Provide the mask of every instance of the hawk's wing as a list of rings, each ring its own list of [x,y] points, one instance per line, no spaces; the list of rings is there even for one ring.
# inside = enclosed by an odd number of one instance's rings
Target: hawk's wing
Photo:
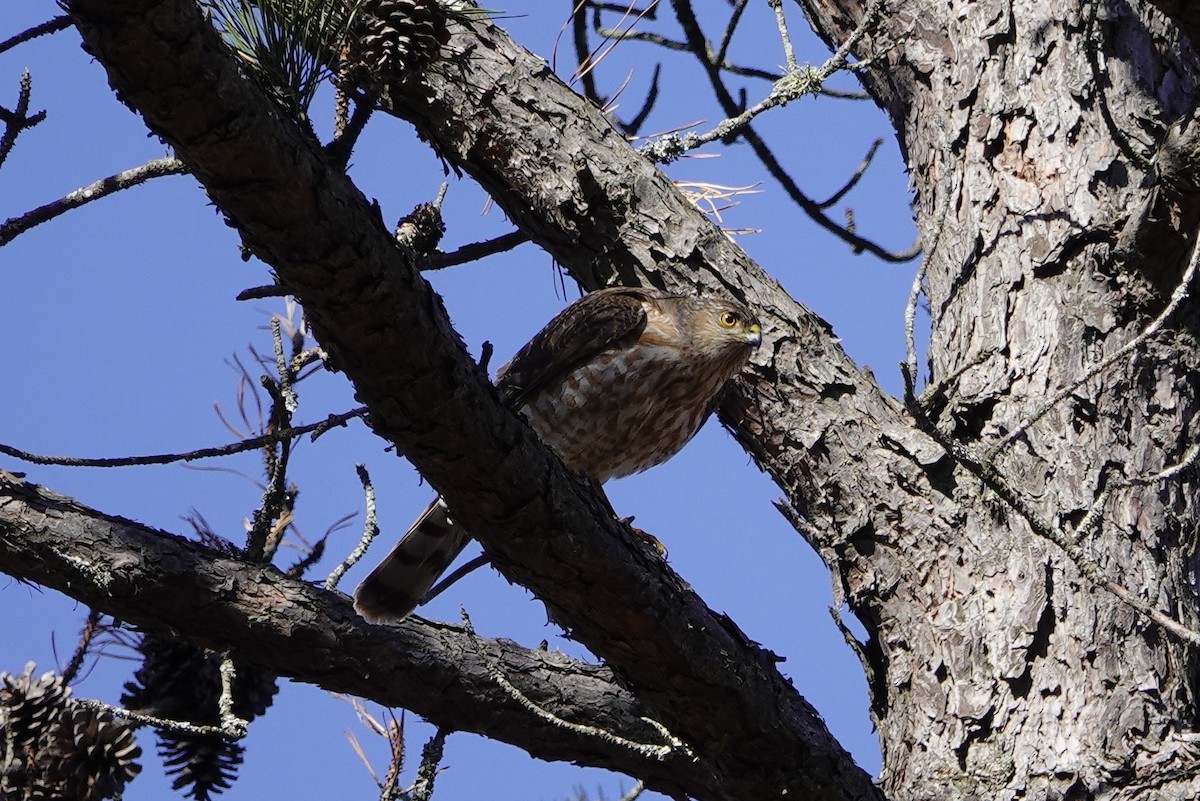
[[[631,344],[640,336],[647,322],[643,301],[661,299],[665,294],[655,289],[616,287],[592,292],[572,304],[552,320],[505,365],[498,372],[497,385],[505,402],[515,409],[521,406],[530,393],[602,352]]]

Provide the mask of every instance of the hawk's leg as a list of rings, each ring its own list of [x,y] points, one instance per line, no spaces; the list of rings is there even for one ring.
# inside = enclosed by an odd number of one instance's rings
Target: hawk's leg
[[[618,517],[601,484],[585,477],[596,493],[605,504],[613,518],[630,529],[641,541],[648,545],[657,553],[660,558],[667,559],[667,549],[657,538],[632,524],[635,518],[631,516],[623,518]]]
[[[444,577],[420,600],[418,605],[425,605],[462,578],[490,561],[486,553],[481,553]]]

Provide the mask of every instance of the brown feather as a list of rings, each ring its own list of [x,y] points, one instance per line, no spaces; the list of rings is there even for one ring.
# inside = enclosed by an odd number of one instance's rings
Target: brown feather
[[[432,502],[388,555],[359,586],[354,597],[355,608],[366,619],[373,622],[402,619],[416,607],[469,541],[469,535],[449,517],[447,508],[440,497]]]
[[[551,381],[607,350],[626,347],[634,342],[645,328],[646,318],[643,301],[666,295],[656,290],[638,288],[617,287],[595,291],[579,299],[552,320],[505,365],[497,373],[497,386],[507,404],[517,409],[527,397]]]

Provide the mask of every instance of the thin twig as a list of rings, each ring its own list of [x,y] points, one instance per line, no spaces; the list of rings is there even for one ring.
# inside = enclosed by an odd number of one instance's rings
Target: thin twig
[[[5,52],[23,43],[42,36],[60,31],[70,27],[72,23],[69,15],[62,15],[51,19],[14,36],[0,43],[0,54]]]
[[[1195,464],[1200,453],[1200,444],[1194,443],[1188,447],[1180,461],[1161,470],[1149,476],[1135,478],[1128,481],[1129,485],[1147,485],[1171,479],[1183,471]]]
[[[226,445],[199,449],[190,452],[126,457],[86,458],[38,455],[0,443],[0,453],[33,464],[75,467],[98,467],[102,468],[167,464],[178,462],[187,462],[209,458],[220,457],[257,449],[285,440],[312,433],[314,439],[325,431],[336,426],[344,426],[349,420],[366,415],[367,407],[363,406],[345,413],[333,414],[319,422],[266,434]]]
[[[635,742],[598,728],[570,722],[559,717],[539,706],[508,681],[498,666],[481,648],[469,617],[464,607],[461,611],[464,627],[470,642],[478,657],[487,664],[490,676],[517,703],[540,719],[558,727],[624,748],[640,756],[661,761],[677,752],[692,756],[692,749],[668,731],[661,723],[645,717],[640,719],[664,736],[666,744],[654,745]]]
[[[917,248],[924,250],[924,256],[915,274],[906,305],[904,319],[907,368],[915,383],[918,373],[914,330],[917,306],[922,291],[928,265],[937,255],[941,237],[946,225],[946,214],[949,202],[949,193],[942,193],[934,213],[934,233],[926,247],[918,240]],[[987,351],[969,365],[973,366],[991,356],[992,351]],[[926,390],[922,395],[923,402],[927,403],[935,397]],[[957,381],[965,370],[957,371],[949,380]],[[948,380],[942,379],[937,386],[944,388],[948,386]]]
[[[94,699],[79,698],[75,701],[83,707],[102,712],[142,725],[148,725],[160,730],[199,736],[215,736],[233,740],[240,739],[245,736],[245,726],[240,729],[227,729],[221,725],[212,725],[196,724],[184,721],[168,719],[129,710]]]
[[[363,557],[373,540],[378,534],[376,499],[374,488],[365,465],[357,463],[356,470],[363,487],[365,499],[366,515],[363,532],[357,545],[345,559],[330,572],[324,584],[325,588],[330,591],[335,590],[344,574]]]
[[[1140,334],[1086,371],[1083,375],[1061,390],[1040,408],[1026,418],[1006,436],[990,448],[984,455],[985,461],[993,462],[998,454],[1027,432],[1030,427],[1035,424],[1060,403],[1074,393],[1076,389],[1156,335],[1189,295],[1190,287],[1200,265],[1200,236],[1197,236],[1188,265],[1175,289],[1167,306]]]
[[[291,291],[286,287],[276,284],[257,286],[240,291],[235,300],[242,301],[275,297],[285,297],[290,295]]]
[[[236,676],[234,663],[231,655],[227,652],[222,655],[219,665],[219,673],[221,681],[221,692],[218,699],[219,727],[226,737],[240,739],[245,736],[249,722],[240,718],[233,712],[233,686]]]
[[[430,801],[443,756],[445,742],[449,732],[444,727],[438,727],[435,733],[426,744],[422,751],[422,758],[417,770],[417,776],[409,795],[410,801]]]
[[[1077,542],[1081,542],[1085,538],[1090,536],[1092,532],[1098,528],[1104,512],[1105,507],[1114,490],[1114,484],[1110,483],[1102,487],[1090,506],[1088,511],[1075,528],[1073,533]]]
[[[633,3],[626,0],[626,2],[598,2],[595,0],[590,0],[590,4],[595,11],[607,11],[625,14],[631,10]],[[657,5],[660,0],[651,0],[650,4],[643,10],[638,13],[648,19],[653,20],[657,20]]]
[[[17,105],[12,112],[0,106],[0,122],[4,122],[5,128],[4,133],[0,137],[0,166],[2,166],[13,148],[18,136],[24,131],[34,127],[45,119],[47,113],[43,110],[32,115],[28,114],[32,85],[31,74],[27,68],[22,74]]]
[[[592,70],[589,62],[593,54],[590,50],[588,39],[585,9],[586,0],[580,0],[572,3],[571,20],[573,44],[575,49],[577,66],[575,76],[581,81],[583,89],[583,95],[599,106],[604,106],[604,100],[599,96]]]
[[[354,94],[354,103],[353,110],[348,121],[331,142],[325,146],[325,153],[335,166],[340,170],[345,170],[351,157],[354,147],[375,109],[375,97],[369,94]]]
[[[877,152],[884,142],[883,138],[877,138],[873,142],[856,171],[844,185],[826,200],[817,204],[823,209],[828,208],[838,202],[858,184],[871,164]]]
[[[380,785],[380,801],[392,801],[401,798],[404,794],[400,787],[400,777],[402,773],[406,754],[404,732],[404,721],[403,712],[398,720],[391,709],[386,709],[387,725],[382,735],[387,739],[390,753],[388,772]]]
[[[774,11],[776,18],[776,24],[780,35],[785,56],[785,61],[788,72],[794,72],[799,69],[790,36],[788,32],[786,20],[783,9],[782,0],[768,0],[768,4]]]
[[[281,398],[283,399],[288,418],[298,409],[298,399],[294,385],[294,374],[283,347],[281,325],[281,321],[279,315],[273,315],[270,322],[276,370],[279,377],[278,386]]]
[[[0,224],[0,246],[6,245],[18,236],[34,227],[90,202],[138,185],[153,178],[187,173],[187,169],[181,161],[175,158],[155,159],[138,167],[115,174],[72,192],[60,199],[32,210],[18,217],[11,218]]]
[[[904,328],[906,351],[906,359],[905,363],[908,373],[915,378],[918,374],[917,359],[914,330],[915,326],[916,313],[929,260],[925,258],[921,262],[914,275],[904,313]]]
[[[259,507],[253,513],[245,551],[250,560],[268,562],[273,558],[287,525],[291,522],[290,508],[291,496],[287,488],[287,470],[290,462],[292,440],[284,439],[263,448],[267,484],[263,492]],[[260,377],[263,388],[272,396],[269,418],[271,428],[290,428],[291,411],[287,407],[286,397],[278,383],[269,376],[264,375]],[[280,380],[286,380],[286,364]]]
[[[738,0],[732,11],[724,33],[715,55],[714,61],[719,64],[724,63],[736,29],[750,0]],[[777,80],[777,76],[771,80]]]
[[[432,253],[421,267],[427,270],[436,270],[471,262],[492,255],[510,250],[530,240],[529,235],[522,230],[516,230],[490,240],[465,245],[448,253]]]
[[[868,93],[864,91],[852,91],[833,88],[823,85],[818,92],[822,96],[838,99],[862,101],[867,101],[872,100],[872,96]]]
[[[651,77],[650,85],[642,106],[632,118],[622,123],[622,127],[626,135],[631,138],[636,138],[642,127],[650,115],[658,99],[660,91],[661,64],[656,64]]]
[[[622,41],[628,38],[625,34],[633,29],[657,4],[658,0],[654,0],[645,8],[634,14],[635,10],[631,4],[623,10],[615,36],[610,37],[606,36],[600,45],[588,54],[587,47],[585,18],[581,10],[586,0],[582,0],[576,7],[575,19],[577,60],[579,65],[574,76],[584,81],[586,88],[594,70]],[[598,94],[593,83],[585,95],[600,107],[607,106],[607,101]],[[631,14],[633,18],[623,32],[619,27]],[[579,30],[583,33],[581,41]]]
[[[76,649],[68,663],[61,673],[63,684],[68,685],[72,683],[81,668],[95,636],[99,628],[100,612],[94,609],[90,609]]]
[[[628,29],[622,30],[600,26],[597,21],[593,29],[599,35],[608,39],[627,41],[640,41],[677,52],[691,52],[688,43],[675,40],[658,33]],[[721,71],[740,76],[775,82],[783,77],[778,73],[758,68],[730,63],[721,56],[712,59]]]

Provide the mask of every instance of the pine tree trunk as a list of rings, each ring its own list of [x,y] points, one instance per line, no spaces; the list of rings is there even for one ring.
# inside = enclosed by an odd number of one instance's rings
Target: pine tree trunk
[[[1104,486],[1114,487],[1098,526],[1082,533],[1082,551],[1111,580],[1187,625],[1197,625],[1195,470],[1141,487],[1126,484],[1176,463],[1194,440],[1197,385],[1196,314],[1186,303],[1160,336],[1082,385],[996,455],[988,451],[1058,392],[1138,334],[1166,305],[1186,266],[1195,204],[1163,198],[1148,164],[1171,122],[1193,108],[1198,64],[1189,44],[1162,15],[1144,5],[1020,2],[912,2],[885,10],[881,30],[857,55],[885,54],[868,72],[868,86],[894,121],[911,171],[926,258],[925,294],[933,326],[927,362],[931,384],[948,383],[929,411],[939,429],[994,464],[1039,516],[1069,532],[1082,522]],[[903,554],[903,569],[866,554],[841,562],[848,593],[877,636],[874,710],[885,753],[883,784],[889,798],[1195,798],[1200,785],[1185,738],[1196,719],[1196,652],[1088,580],[1059,547],[1034,534],[1028,522],[979,482],[930,474],[932,505],[954,504],[959,522],[952,537],[879,531],[879,548]],[[862,15],[858,4],[810,4],[823,35],[841,41],[851,26],[839,14]]]

